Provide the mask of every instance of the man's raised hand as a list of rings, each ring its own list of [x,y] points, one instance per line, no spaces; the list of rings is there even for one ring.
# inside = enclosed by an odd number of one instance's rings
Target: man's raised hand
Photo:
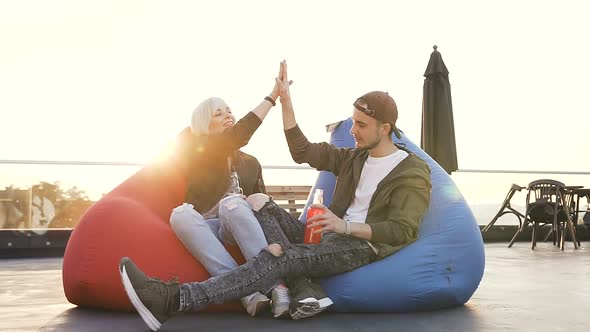
[[[282,60],[280,64],[280,70],[279,77],[276,78],[276,81],[279,88],[279,94],[281,98],[281,102],[284,102],[290,100],[290,94],[289,87],[293,82],[293,81],[288,79],[287,66],[286,60]]]

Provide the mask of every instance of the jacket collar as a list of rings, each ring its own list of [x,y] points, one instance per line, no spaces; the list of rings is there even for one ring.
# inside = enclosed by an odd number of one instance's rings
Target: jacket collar
[[[417,156],[414,153],[410,151],[403,145],[395,143],[397,148],[404,151],[408,153],[408,157],[407,157],[388,174],[384,178],[380,183],[385,183],[390,181],[396,178],[400,174],[400,170],[404,169],[403,164],[411,160]],[[353,188],[357,187],[364,165],[370,153],[366,150],[360,153],[359,158],[355,158],[353,162],[353,178],[355,183]]]
[[[353,179],[354,183],[353,184],[353,188],[357,188],[361,175],[364,165],[369,155],[369,152],[365,150],[366,151],[361,151],[359,158],[355,158],[353,161],[352,168]]]

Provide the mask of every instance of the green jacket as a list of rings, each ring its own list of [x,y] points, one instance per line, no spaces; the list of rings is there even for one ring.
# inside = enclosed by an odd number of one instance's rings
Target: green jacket
[[[430,171],[428,165],[414,154],[400,146],[397,147],[404,150],[410,154],[381,181],[372,197],[365,222],[371,227],[372,237],[370,241],[379,251],[378,256],[382,258],[391,255],[416,240],[418,236],[419,224],[429,205],[431,192]],[[337,177],[332,204],[328,207],[333,213],[342,219],[352,201],[365,162],[369,154],[367,150],[348,148],[337,148],[327,143],[310,143],[297,126],[285,131],[285,133],[291,154],[296,163],[307,163],[316,169],[333,172]]]

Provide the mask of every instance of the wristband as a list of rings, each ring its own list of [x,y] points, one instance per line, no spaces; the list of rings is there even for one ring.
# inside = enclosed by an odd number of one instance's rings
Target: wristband
[[[346,235],[350,235],[351,233],[351,226],[350,221],[346,220],[345,221],[345,233]]]
[[[275,100],[271,99],[273,98],[269,96],[265,96],[267,97],[263,97],[265,98],[263,99],[268,101],[273,105],[271,106],[276,106],[276,104]]]

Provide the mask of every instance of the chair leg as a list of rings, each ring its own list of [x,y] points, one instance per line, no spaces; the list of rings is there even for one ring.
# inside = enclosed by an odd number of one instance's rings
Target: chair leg
[[[520,228],[519,230],[517,230],[510,242],[508,246],[508,248],[511,248],[514,243],[520,232]]]
[[[560,249],[563,251],[565,247],[565,227],[560,227],[560,237],[559,241],[560,245]]]
[[[560,233],[559,238],[559,247],[561,251],[564,251],[565,247],[565,243],[567,234],[567,232],[569,229],[568,225],[567,220],[559,223],[558,224],[558,228]],[[573,239],[572,237],[572,241],[574,241]]]
[[[553,228],[551,228],[544,238],[543,241],[544,242],[546,242],[551,235],[552,235],[554,231]],[[554,243],[556,242],[554,241],[553,241]]]
[[[575,237],[572,237],[572,241],[576,241],[579,248],[581,245],[581,243],[577,235],[577,220],[576,218],[576,223],[573,222],[574,218],[572,216],[572,227],[573,233]]]
[[[523,223],[520,226],[509,243],[508,248],[511,248],[518,236],[522,231],[528,224],[527,218],[527,214],[525,214]]]
[[[501,216],[504,209],[504,205],[500,210],[490,222],[483,228],[481,232],[483,233],[490,229],[494,224],[500,216]]]
[[[534,250],[536,245],[536,235],[537,231],[536,231],[538,227],[538,222],[533,222],[532,236],[531,243],[531,249]]]
[[[578,243],[574,229],[574,225],[570,215],[570,212],[568,207],[563,197],[563,196],[560,195],[560,199],[565,213],[566,219],[564,223],[564,227],[562,237],[562,248],[560,249],[564,250],[565,236],[566,228],[569,232],[569,234],[572,240],[575,249],[578,249]]]
[[[568,219],[566,222],[566,227],[569,231],[570,236],[574,245],[575,249],[579,249],[578,243],[574,229],[574,226],[572,221],[568,217]],[[565,234],[565,230],[564,228],[564,232]],[[565,235],[564,233],[564,237],[565,239]]]
[[[495,223],[499,218],[505,214],[509,213],[513,213],[518,217],[519,221],[519,226],[522,224],[520,219],[522,214],[514,209],[510,205],[510,201],[515,193],[523,188],[514,184],[513,184],[506,197],[502,205],[494,217],[481,231],[483,233],[488,231]]]

